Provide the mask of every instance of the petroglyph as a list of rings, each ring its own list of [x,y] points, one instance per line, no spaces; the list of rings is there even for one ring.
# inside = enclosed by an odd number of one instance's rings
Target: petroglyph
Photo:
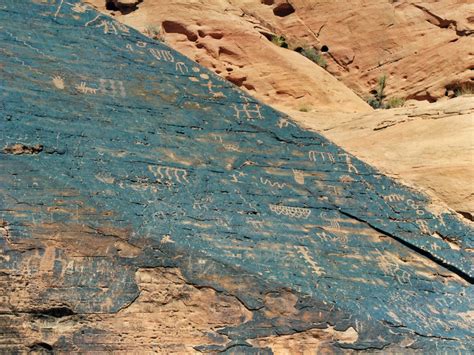
[[[85,23],[85,27],[89,27],[102,28],[104,34],[125,35],[129,35],[130,31],[126,26],[118,22],[113,21],[106,19],[104,19],[102,15],[98,15],[93,19]]]
[[[240,172],[234,173],[230,175],[232,179],[230,180],[233,182],[237,183],[241,183],[241,180],[240,182],[239,177],[244,177],[248,175],[248,174],[245,173],[241,171]]]
[[[287,206],[270,204],[269,207],[271,211],[279,215],[284,215],[292,218],[301,219],[307,219],[310,215],[312,210],[304,208]]]
[[[351,176],[347,175],[342,175],[339,179],[340,182],[346,184],[356,181]]]
[[[188,176],[188,172],[184,169],[180,168],[176,168],[164,166],[148,166],[148,168],[154,175],[159,183],[174,182],[180,184],[185,184],[189,183]]]
[[[228,151],[239,152],[241,151],[238,145],[234,144],[223,144],[222,146]]]
[[[210,94],[214,94],[215,92],[213,90],[214,84],[210,80],[205,84],[201,84],[201,86],[207,87]]]
[[[305,181],[305,177],[304,172],[299,170],[293,169],[292,168],[293,175],[295,182],[301,185],[304,185]]]
[[[416,210],[417,215],[421,216],[425,214],[425,211],[422,210],[420,204],[415,202],[414,200],[410,199],[409,198],[406,202],[407,205],[411,208],[415,210]]]
[[[281,128],[285,128],[291,126],[296,127],[296,125],[287,119],[285,118],[280,118],[277,124],[278,127]]]
[[[340,230],[341,228],[339,222],[336,220],[332,220],[331,218],[330,223],[330,227],[335,229]]]
[[[76,4],[68,4],[72,6],[71,9],[73,12],[77,13],[82,14],[88,11],[89,9],[88,5],[79,3],[74,3]]]
[[[193,209],[204,210],[209,210],[209,205],[211,205],[213,201],[213,197],[211,196],[207,196],[199,199],[195,199],[193,205]]]
[[[142,55],[146,53],[140,50],[146,48],[148,44],[145,42],[141,41],[137,41],[134,45],[130,43],[128,43],[127,42],[126,47],[130,52],[142,54]]]
[[[215,224],[220,227],[225,228],[229,230],[231,230],[230,227],[232,226],[232,222],[233,218],[232,217],[224,216],[222,217],[220,217],[215,220]]]
[[[126,91],[123,82],[118,80],[106,79],[99,79],[100,83],[99,91],[103,94],[115,97],[116,96],[126,97]]]
[[[57,17],[60,12],[64,2],[64,0],[60,0],[60,2],[54,15],[55,19]]]
[[[339,230],[340,229],[340,225],[338,221],[334,219],[329,218],[327,214],[328,213],[322,212],[321,211],[320,216],[321,218],[327,220],[325,221],[329,221],[330,225],[331,228]]]
[[[65,89],[65,85],[64,80],[61,76],[54,76],[52,79],[53,84],[56,88],[60,90],[64,90]]]
[[[326,160],[332,163],[335,163],[335,159],[333,154],[329,152],[325,152],[315,151],[311,150],[313,151],[309,151],[308,154],[310,160],[316,162],[318,161],[318,156],[321,161],[325,162]]]
[[[436,251],[441,250],[441,247],[436,243],[432,243],[431,246],[430,246],[432,250]]]
[[[337,155],[344,158],[348,168],[348,172],[352,172],[356,174],[359,174],[358,169],[353,165],[352,160],[350,155],[346,153],[341,153]]]
[[[208,80],[206,84],[202,84],[200,85],[207,88],[209,93],[214,97],[212,98],[224,98],[225,96],[225,94],[221,91],[215,92],[214,89],[214,83],[210,80]],[[198,82],[201,79],[194,77],[190,77],[188,78],[192,81]],[[201,74],[200,77],[203,78],[205,77],[208,78],[210,77],[206,74]]]
[[[243,118],[247,120],[259,120],[263,119],[263,117],[260,111],[260,105],[256,104],[247,103],[243,104],[234,104],[232,105],[235,111],[235,116],[238,120]]]
[[[341,191],[340,193],[341,187],[332,185],[327,185],[327,187],[331,192],[334,196],[336,196],[341,195]]]
[[[255,230],[260,231],[264,229],[265,224],[264,222],[259,220],[247,219],[247,223],[251,224]]]
[[[338,242],[342,244],[346,244],[348,242],[348,238],[345,234],[335,235],[327,233],[324,231],[320,231],[322,232],[317,232],[315,233],[319,240],[323,242],[329,242],[329,244],[336,242]]]
[[[150,48],[149,51],[152,56],[159,61],[172,62],[176,61],[175,60],[173,55],[171,51],[167,50],[162,50],[154,48]]]
[[[431,235],[432,233],[429,227],[427,222],[424,220],[417,220],[416,223],[419,227],[421,232],[424,234]]]
[[[313,272],[318,276],[322,276],[325,274],[323,269],[317,265],[313,258],[311,256],[309,251],[307,247],[301,246],[296,246],[296,248],[299,253],[310,266]]]
[[[411,277],[410,273],[405,270],[401,269],[400,265],[394,257],[383,254],[378,249],[377,252],[379,255],[378,259],[379,265],[381,269],[385,275],[393,278],[400,284],[411,284]]]
[[[260,182],[264,185],[268,185],[272,187],[273,188],[283,189],[284,188],[287,186],[286,183],[273,182],[266,178],[260,177]]]
[[[173,243],[175,243],[172,239],[170,235],[164,235],[160,242],[160,244]]]
[[[81,82],[81,84],[75,86],[76,90],[84,94],[97,94],[98,89],[87,86],[86,82]]]
[[[332,239],[332,237],[325,232],[323,230],[322,232],[316,233],[316,235],[321,241],[326,242],[331,241]]]
[[[238,183],[242,182],[238,179],[237,174],[232,174],[230,175],[232,179],[231,178],[231,182]]]
[[[389,194],[391,195],[384,196],[383,199],[388,202],[403,202],[405,198],[405,197],[399,194]]]
[[[183,62],[177,62],[175,66],[176,71],[178,71],[182,74],[188,73],[189,71],[187,65]]]

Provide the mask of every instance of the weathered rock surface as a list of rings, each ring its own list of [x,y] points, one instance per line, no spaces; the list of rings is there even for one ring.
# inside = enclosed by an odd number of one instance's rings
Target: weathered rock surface
[[[308,113],[286,110],[293,118],[306,127],[320,132],[358,157],[382,170],[388,174],[425,190],[471,220],[474,215],[474,96],[463,96],[454,99],[430,104],[419,104],[402,108],[387,110],[380,110],[367,114],[351,114],[315,111]]]
[[[369,97],[380,76],[387,75],[387,96],[434,101],[446,95],[452,96],[461,83],[474,87],[473,65],[474,61],[474,3],[465,0],[423,1],[403,0],[391,1],[369,0],[339,1],[299,0],[285,1],[224,0],[218,1],[146,0],[134,13],[124,16],[116,14],[119,20],[141,30],[153,25],[161,31],[167,43],[223,76],[228,77],[253,94],[271,104],[284,101],[295,109],[314,106],[350,110],[363,110],[352,97],[326,77],[317,65],[306,63],[286,50],[272,47],[263,35],[275,34],[284,35],[292,48],[310,46],[327,51],[323,56],[328,64],[327,69],[362,97]],[[87,0],[103,9],[104,0]],[[342,107],[337,105],[340,93],[347,100]]]
[[[473,351],[473,226],[418,192],[395,182],[314,132],[302,130],[289,117],[261,103],[180,54],[75,1],[4,1],[0,7],[1,32],[0,67],[1,89],[0,186],[0,351],[137,352],[183,353],[201,351],[224,351],[228,353],[336,352],[343,350],[426,351]]]
[[[339,83],[335,84],[320,67],[294,52],[272,45],[263,34],[275,33],[284,35],[293,46],[328,46],[329,52],[323,55],[329,65],[328,70],[363,97],[367,97],[381,75],[387,74],[387,97],[408,97],[433,100],[447,95],[452,96],[461,83],[471,83],[474,44],[472,34],[473,5],[464,1],[454,0],[440,2],[388,1],[352,1],[349,7],[347,2],[333,1],[290,1],[294,11],[285,16],[278,16],[288,3],[283,1],[245,1],[241,0],[213,2],[199,1],[171,1],[149,0],[141,4],[135,12],[122,16],[118,11],[107,12],[102,0],[88,0],[100,10],[113,14],[121,21],[149,34],[151,28],[157,30],[167,43],[246,90],[246,83],[251,83],[249,92],[265,102],[294,117],[303,117],[304,122],[318,130],[329,128],[326,123],[341,128],[323,132],[343,147],[377,167],[421,188],[431,191],[457,211],[471,215],[474,209],[472,134],[472,111],[449,102],[417,110],[395,111],[367,111],[366,107],[354,106],[353,96]],[[405,123],[380,132],[375,126],[384,121],[398,122],[403,119]],[[354,126],[348,122],[354,117],[353,111],[363,112],[357,121],[357,130],[351,131]],[[427,121],[426,115],[444,119]],[[227,48],[226,54],[219,53],[219,48]],[[171,22],[178,26],[173,31]]]
[[[282,104],[295,109],[315,107],[325,107],[348,112],[370,112],[371,108],[362,99],[318,65],[296,52],[281,48],[271,43],[262,33],[269,35],[271,31],[254,18],[245,14],[240,7],[229,1],[195,1],[181,0],[163,1],[151,0],[145,1],[138,6],[137,11],[123,15],[118,11],[106,11],[104,0],[92,0],[87,2],[95,5],[98,9],[111,14],[124,23],[152,36],[157,34],[175,49],[220,75],[268,104]]]
[[[435,101],[447,94],[453,97],[455,88],[461,83],[467,83],[474,88],[473,64],[474,60],[474,2],[462,0],[426,1],[403,0],[391,1],[369,0],[355,0],[350,2],[318,0],[313,1],[299,0],[289,1],[296,12],[284,17],[276,16],[270,11],[285,1],[281,0],[271,1],[272,5],[267,6],[251,0],[237,1],[244,12],[252,14],[278,33],[284,33],[289,41],[312,45],[323,50],[328,50],[326,57],[329,71],[362,96],[366,96],[376,85],[378,78],[383,75],[387,75],[387,88],[386,92],[389,97],[399,97]]]

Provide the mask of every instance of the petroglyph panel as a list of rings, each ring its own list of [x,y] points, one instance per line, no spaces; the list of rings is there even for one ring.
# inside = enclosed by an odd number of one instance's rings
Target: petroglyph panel
[[[269,206],[270,210],[278,215],[282,215],[298,219],[307,219],[310,215],[312,210],[304,208],[287,206],[270,204]]]
[[[254,120],[262,120],[263,118],[260,108],[260,105],[256,104],[249,103],[245,103],[243,104],[233,104],[233,107],[235,112],[235,116],[237,119]]]
[[[435,353],[473,352],[472,290],[474,237],[473,228],[449,210],[434,205],[426,196],[381,174],[321,136],[299,128],[290,118],[264,105],[162,43],[151,40],[76,0],[15,1],[4,0],[0,6],[1,27],[0,72],[1,84],[0,123],[0,353],[52,352],[111,353],[178,353],[213,352],[270,353],[270,348],[294,352],[383,351],[397,353],[416,351]]]
[[[97,15],[96,17],[89,21],[85,23],[84,27],[92,27],[102,29],[104,34],[125,35],[131,34],[129,28],[119,22],[111,20],[103,15]],[[72,8],[77,10],[74,12],[78,12],[77,9],[79,8],[77,4]]]
[[[174,62],[175,60],[173,55],[170,50],[165,50],[153,48],[149,48],[149,52],[156,60],[161,61],[170,62]],[[180,62],[181,63],[180,67],[183,67],[184,63]],[[178,62],[177,64],[177,69],[178,67]]]
[[[149,166],[148,168],[154,175],[157,179],[157,182],[164,182],[166,181],[181,184],[185,184],[189,183],[188,177],[188,173],[185,169],[169,167],[165,166]]]

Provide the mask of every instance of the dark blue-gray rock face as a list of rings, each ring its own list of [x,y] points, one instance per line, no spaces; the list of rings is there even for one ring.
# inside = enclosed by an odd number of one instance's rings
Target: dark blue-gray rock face
[[[239,353],[272,353],[280,336],[295,340],[286,348],[336,351],[346,349],[400,351],[474,351],[472,306],[473,254],[473,229],[450,212],[434,213],[428,198],[389,179],[319,135],[300,129],[291,119],[261,103],[161,43],[157,43],[74,0],[3,0],[0,4],[0,98],[1,118],[0,143],[0,351],[98,351],[149,352],[225,351]],[[307,334],[317,334],[321,341],[316,346],[306,338]]]

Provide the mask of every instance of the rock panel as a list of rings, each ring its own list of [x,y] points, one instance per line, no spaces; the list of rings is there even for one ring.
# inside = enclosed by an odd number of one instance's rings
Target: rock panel
[[[0,348],[6,352],[43,351],[70,352],[183,352],[210,351],[264,353],[322,348],[328,351],[417,350],[472,351],[472,227],[449,210],[432,212],[429,197],[397,183],[316,133],[300,129],[289,117],[265,105],[165,45],[152,40],[77,1],[6,1],[0,7],[2,49],[0,53],[1,92],[0,223]],[[307,340],[315,335],[321,342]]]

